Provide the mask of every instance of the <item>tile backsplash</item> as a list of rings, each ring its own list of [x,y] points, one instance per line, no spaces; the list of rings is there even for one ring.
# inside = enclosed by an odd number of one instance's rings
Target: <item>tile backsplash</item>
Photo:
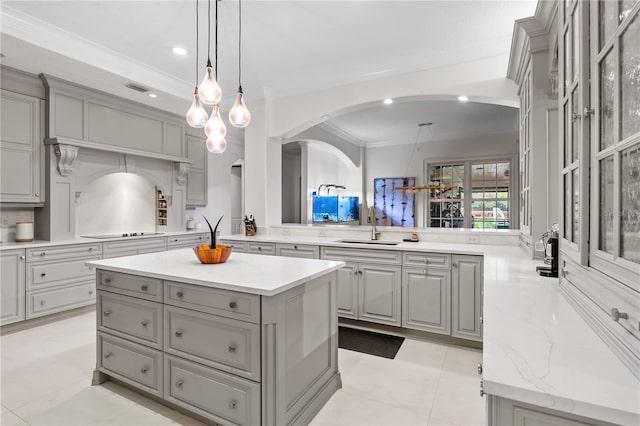
[[[5,242],[13,242],[15,239],[16,223],[26,221],[34,221],[34,208],[4,208],[0,210],[0,241]]]

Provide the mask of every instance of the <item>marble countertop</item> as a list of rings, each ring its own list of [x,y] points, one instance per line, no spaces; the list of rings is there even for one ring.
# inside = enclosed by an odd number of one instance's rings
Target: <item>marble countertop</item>
[[[534,268],[543,262],[530,259],[521,248],[510,246],[435,243],[423,241],[418,243],[404,242],[394,246],[377,246],[337,243],[335,238],[284,236],[262,236],[248,237],[233,235],[220,238],[229,240],[308,244],[374,249],[439,252],[484,255],[483,354],[483,380],[486,393],[599,420],[626,425],[640,425],[640,382],[620,361],[571,306],[562,295],[557,278],[548,278],[537,275]]]
[[[162,232],[157,234],[131,237],[97,238],[79,237],[74,239],[53,241],[37,240],[30,242],[4,242],[0,243],[0,250],[31,248],[36,248],[52,246],[68,245],[88,243],[105,242],[123,240],[133,241],[143,239],[163,237],[168,237],[182,235],[208,233],[210,231],[198,230],[192,231],[172,231]]]
[[[315,278],[336,270],[343,266],[343,262],[233,253],[224,264],[201,264],[191,248],[177,250],[86,262],[86,264],[108,271],[142,275],[149,277],[176,281],[217,288],[266,296],[273,296]]]

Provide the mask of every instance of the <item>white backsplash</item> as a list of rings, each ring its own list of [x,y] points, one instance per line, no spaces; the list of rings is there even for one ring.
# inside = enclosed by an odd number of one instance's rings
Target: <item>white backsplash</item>
[[[15,239],[16,223],[19,222],[29,221],[34,222],[34,208],[5,208],[0,210],[0,241],[5,242],[13,242]]]
[[[139,174],[129,173],[111,173],[92,181],[78,197],[76,203],[76,233],[79,237],[83,235],[110,234],[128,232],[152,232],[156,230],[155,222],[156,210],[156,193],[155,186]]]

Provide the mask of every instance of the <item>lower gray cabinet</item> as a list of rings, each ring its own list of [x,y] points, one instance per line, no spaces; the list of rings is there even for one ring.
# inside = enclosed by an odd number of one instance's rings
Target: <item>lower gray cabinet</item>
[[[338,270],[337,277],[337,301],[338,315],[341,317],[356,319],[358,318],[358,267],[357,263],[351,262],[346,262],[344,266]]]
[[[167,250],[172,250],[186,248],[192,248],[204,244],[210,243],[210,238],[211,238],[209,233],[199,233],[197,234],[192,234],[182,235],[167,237]]]
[[[482,341],[482,293],[483,271],[483,257],[479,256],[461,255],[452,255],[452,301],[451,305],[452,309],[452,325],[451,336],[471,340]]]
[[[0,254],[0,304],[0,325],[4,325],[23,320],[25,319],[25,249],[17,249],[15,250],[3,250]]]
[[[401,326],[401,266],[369,264],[360,264],[358,272],[359,278],[359,298],[360,306],[359,319],[385,324]]]
[[[280,256],[302,258],[319,259],[319,246],[298,244],[282,244],[278,243],[276,246],[276,255]]]
[[[404,267],[402,281],[402,326],[408,328],[449,335],[451,330],[450,315],[450,273],[449,269],[432,268]]]

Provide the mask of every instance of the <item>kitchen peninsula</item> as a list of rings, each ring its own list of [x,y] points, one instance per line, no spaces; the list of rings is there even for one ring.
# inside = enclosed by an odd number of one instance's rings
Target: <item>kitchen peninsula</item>
[[[97,272],[97,370],[102,373],[96,382],[114,378],[190,412],[222,424],[307,424],[341,385],[337,361],[336,276],[343,262],[260,256],[233,252],[225,264],[201,265],[190,249],[174,251],[87,262]]]

